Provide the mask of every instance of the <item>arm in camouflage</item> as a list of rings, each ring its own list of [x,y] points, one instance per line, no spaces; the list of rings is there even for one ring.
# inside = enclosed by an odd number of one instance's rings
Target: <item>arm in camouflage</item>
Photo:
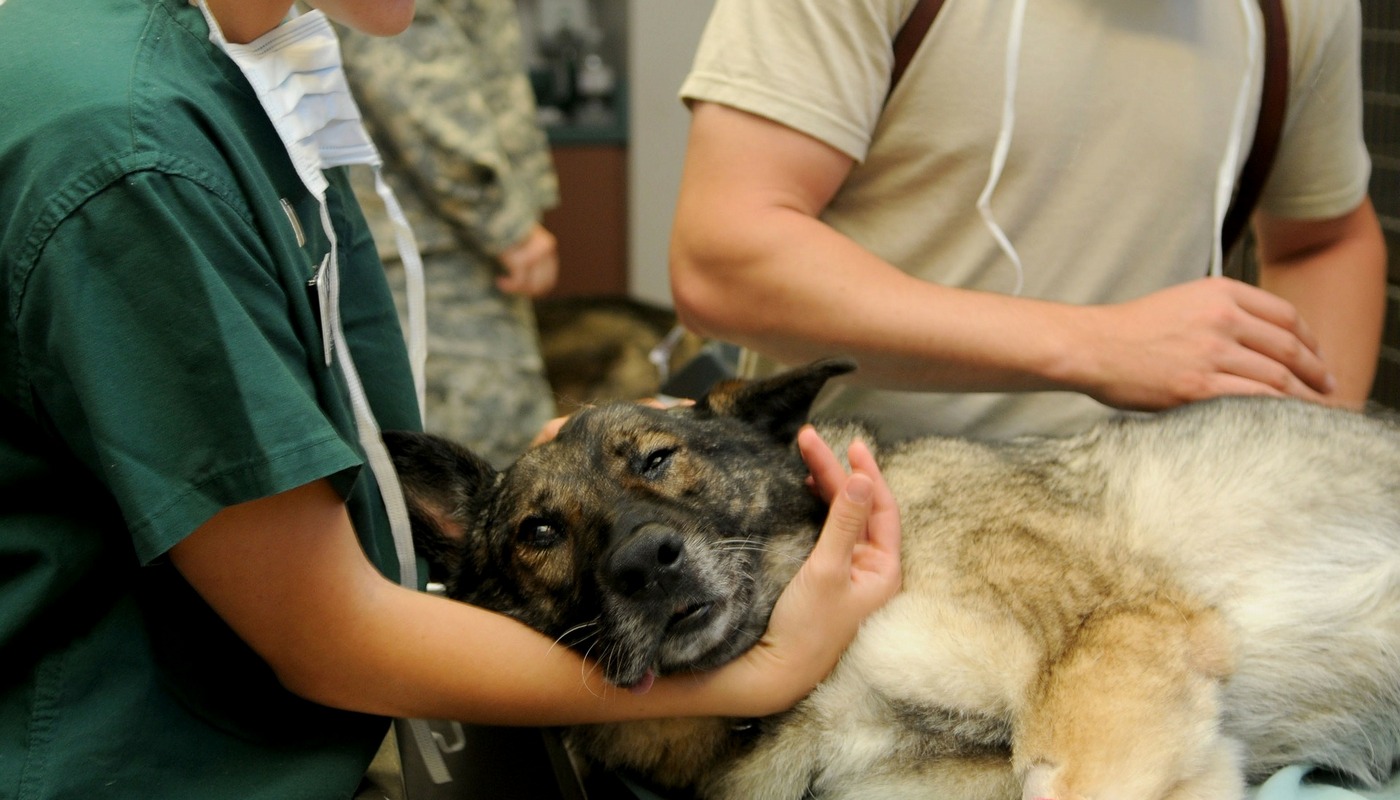
[[[558,203],[557,183],[545,135],[535,119],[535,103],[524,65],[520,27],[513,0],[418,0],[414,21],[402,35],[384,38],[342,31],[345,66],[359,105],[397,185],[408,187],[422,206],[449,226],[460,243],[494,256],[523,239],[542,212]]]

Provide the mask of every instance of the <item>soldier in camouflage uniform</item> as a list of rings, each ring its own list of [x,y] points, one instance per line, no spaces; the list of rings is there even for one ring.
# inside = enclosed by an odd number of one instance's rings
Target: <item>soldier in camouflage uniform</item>
[[[426,428],[464,443],[499,467],[515,458],[553,415],[554,405],[542,362],[530,298],[552,289],[558,271],[554,237],[539,224],[542,212],[558,203],[558,190],[546,138],[536,119],[534,100],[524,65],[520,27],[514,0],[418,0],[414,21],[405,33],[384,39],[341,29],[345,68],[368,127],[385,160],[385,173],[404,208],[422,251],[427,289],[428,354]],[[403,310],[403,273],[394,251],[392,230],[366,170],[355,170],[358,193]]]

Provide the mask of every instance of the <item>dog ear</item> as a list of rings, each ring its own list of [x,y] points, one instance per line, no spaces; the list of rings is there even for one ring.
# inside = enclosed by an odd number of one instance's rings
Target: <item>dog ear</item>
[[[783,443],[791,442],[808,417],[811,406],[819,392],[831,378],[856,370],[856,363],[848,359],[824,359],[767,378],[752,380],[734,379],[718,384],[696,403],[695,410],[700,415],[708,414],[738,418],[767,432]]]
[[[467,510],[473,497],[494,483],[498,473],[488,462],[460,445],[438,436],[408,431],[383,431],[383,439],[392,459],[402,487],[409,512],[415,547],[429,561],[431,580],[451,584],[461,569],[466,537]]]

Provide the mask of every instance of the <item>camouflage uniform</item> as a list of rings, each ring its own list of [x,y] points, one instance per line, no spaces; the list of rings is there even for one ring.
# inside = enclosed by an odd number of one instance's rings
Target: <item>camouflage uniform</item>
[[[495,256],[524,237],[545,210],[558,202],[558,189],[545,135],[536,120],[534,99],[524,66],[521,33],[514,0],[420,0],[410,29],[395,37],[374,37],[341,28],[345,68],[365,120],[385,160],[385,171],[418,238],[426,272],[428,341],[426,428],[464,443],[498,466],[513,459],[553,414],[554,404],[545,378],[533,312],[528,298],[502,293],[493,285],[500,268]],[[403,273],[394,250],[392,232],[367,170],[356,170],[357,189],[403,311]]]

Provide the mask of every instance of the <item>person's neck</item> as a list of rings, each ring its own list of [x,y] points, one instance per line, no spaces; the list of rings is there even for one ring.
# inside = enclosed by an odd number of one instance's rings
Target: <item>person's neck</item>
[[[227,40],[232,43],[248,43],[261,36],[279,25],[289,12],[294,0],[204,0]]]

